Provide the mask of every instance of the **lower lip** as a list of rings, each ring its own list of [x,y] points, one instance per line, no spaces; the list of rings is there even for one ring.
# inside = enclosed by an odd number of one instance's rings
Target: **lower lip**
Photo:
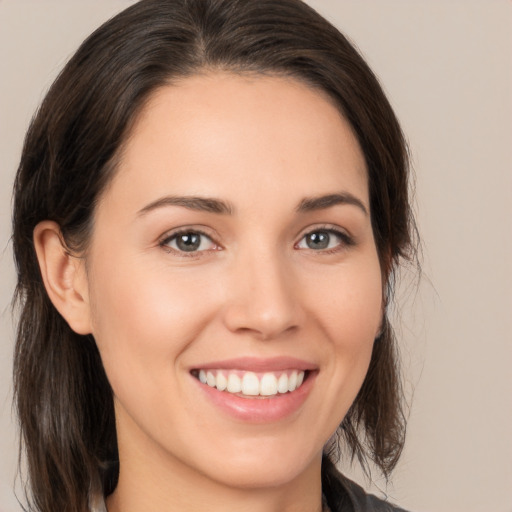
[[[316,372],[310,372],[308,376],[300,387],[292,392],[274,395],[270,397],[257,397],[245,398],[225,391],[221,391],[202,383],[197,378],[193,377],[209,401],[232,417],[245,422],[258,423],[262,423],[275,422],[286,418],[300,409],[312,388],[314,380],[316,376]]]

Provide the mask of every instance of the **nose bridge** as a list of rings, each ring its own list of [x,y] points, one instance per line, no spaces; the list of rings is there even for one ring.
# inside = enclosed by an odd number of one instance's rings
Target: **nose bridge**
[[[241,251],[232,263],[230,287],[228,301],[225,312],[225,320],[229,330],[252,332],[254,336],[263,339],[273,338],[297,326],[299,321],[297,296],[294,292],[293,271],[292,267],[277,247],[261,246],[256,249]]]

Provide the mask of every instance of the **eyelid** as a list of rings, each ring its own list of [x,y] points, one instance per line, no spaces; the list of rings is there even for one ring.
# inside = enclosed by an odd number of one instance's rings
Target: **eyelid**
[[[302,231],[298,237],[298,241],[294,245],[295,248],[297,248],[298,244],[308,235],[316,232],[323,231],[334,234],[341,239],[341,243],[339,245],[343,247],[349,247],[355,245],[356,242],[353,236],[345,229],[337,225],[329,224],[321,224],[319,225],[309,226]],[[337,248],[333,248],[329,249],[319,250],[315,251],[314,249],[308,249],[316,252],[322,252],[324,253],[335,252]]]
[[[213,235],[203,228],[195,226],[180,226],[180,227],[172,229],[164,233],[158,240],[158,246],[167,251],[168,252],[172,252],[183,257],[197,257],[214,250],[219,250],[223,248],[215,239],[214,235]],[[190,233],[198,234],[209,239],[215,247],[212,249],[208,249],[188,252],[179,250],[169,246],[168,244],[174,239],[180,235]]]

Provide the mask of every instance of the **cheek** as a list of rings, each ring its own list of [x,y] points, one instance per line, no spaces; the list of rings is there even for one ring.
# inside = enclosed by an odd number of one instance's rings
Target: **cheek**
[[[329,352],[331,360],[324,377],[333,397],[340,397],[333,406],[337,416],[333,423],[335,427],[340,417],[344,416],[362,385],[368,369],[376,336],[380,328],[383,310],[381,271],[376,256],[362,265],[355,265],[333,274],[325,286],[317,287],[316,292],[311,294],[311,304],[315,304],[314,308],[318,324],[322,327],[330,344]]]
[[[355,350],[368,340],[373,341],[380,327],[383,310],[381,274],[377,256],[366,261],[357,262],[357,265],[352,265],[324,277],[322,286],[318,286],[310,292],[315,309],[322,319],[325,328],[329,330],[329,337],[333,342],[344,346],[349,350]]]
[[[214,300],[211,291],[205,290],[201,279],[191,279],[177,273],[171,274],[167,269],[157,266],[150,267],[137,264],[119,262],[115,265],[96,265],[92,280],[93,332],[106,370],[113,388],[130,384],[136,376],[145,372],[145,379],[156,380],[169,372],[171,365],[179,365],[179,357],[210,318]]]

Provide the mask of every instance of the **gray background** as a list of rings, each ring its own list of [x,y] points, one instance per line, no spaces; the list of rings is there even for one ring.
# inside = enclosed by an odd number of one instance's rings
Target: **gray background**
[[[417,291],[405,285],[398,291],[402,305],[400,334],[408,390],[414,393],[406,450],[389,487],[375,476],[374,492],[383,489],[405,507],[417,512],[512,512],[512,148],[512,1],[506,0],[313,0],[309,2],[354,40],[384,84],[410,141],[416,175],[418,221],[425,247],[424,278]],[[13,338],[9,304],[14,282],[10,237],[11,187],[25,130],[34,111],[55,75],[83,38],[107,18],[132,2],[126,0],[0,0],[0,433],[0,512],[20,511],[13,494],[17,454],[15,421],[11,414],[11,365]],[[355,478],[362,478],[356,469],[351,471]]]

